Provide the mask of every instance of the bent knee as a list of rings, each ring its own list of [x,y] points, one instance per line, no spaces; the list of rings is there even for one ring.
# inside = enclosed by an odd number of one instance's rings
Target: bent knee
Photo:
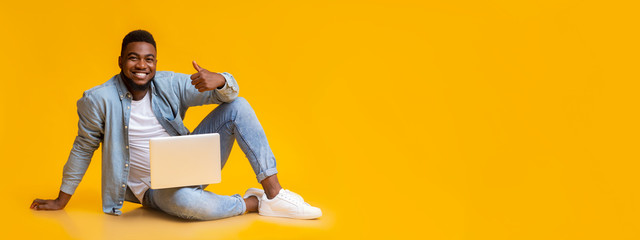
[[[245,98],[239,97],[233,101],[225,104],[226,105],[224,109],[233,112],[234,120],[236,116],[253,116],[255,115],[254,111],[247,100]]]
[[[242,97],[238,97],[233,100],[233,101],[226,103],[228,104],[234,108],[245,108],[249,107],[250,109],[250,105],[246,99]]]

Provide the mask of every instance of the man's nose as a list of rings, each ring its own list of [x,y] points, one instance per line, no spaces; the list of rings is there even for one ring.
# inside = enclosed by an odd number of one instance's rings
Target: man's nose
[[[135,66],[136,68],[141,69],[147,68],[147,63],[144,61],[138,61]]]

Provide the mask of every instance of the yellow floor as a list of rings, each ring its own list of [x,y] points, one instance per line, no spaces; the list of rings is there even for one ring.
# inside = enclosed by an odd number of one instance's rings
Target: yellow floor
[[[18,229],[10,229],[29,239],[41,238],[98,239],[233,239],[237,238],[248,239],[304,239],[327,238],[328,231],[333,227],[335,215],[331,212],[325,211],[325,216],[316,220],[299,220],[264,217],[254,213],[215,221],[188,221],[176,218],[157,211],[139,207],[137,204],[125,204],[123,216],[112,216],[80,207],[71,207],[63,211],[19,211],[23,217],[21,220],[23,224],[15,224]]]

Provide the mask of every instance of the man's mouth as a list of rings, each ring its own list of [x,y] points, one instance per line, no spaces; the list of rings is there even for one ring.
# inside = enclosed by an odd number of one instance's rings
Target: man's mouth
[[[146,78],[148,75],[148,73],[135,73],[134,71],[134,77],[136,77],[136,78],[141,80]]]

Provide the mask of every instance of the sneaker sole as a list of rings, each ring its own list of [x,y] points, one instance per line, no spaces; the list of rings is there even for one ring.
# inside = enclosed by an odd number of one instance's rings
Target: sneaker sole
[[[280,217],[298,219],[314,219],[318,218],[322,216],[322,213],[314,215],[310,214],[301,216],[284,213],[280,213],[266,210],[259,210],[258,214],[262,216],[275,217]]]

